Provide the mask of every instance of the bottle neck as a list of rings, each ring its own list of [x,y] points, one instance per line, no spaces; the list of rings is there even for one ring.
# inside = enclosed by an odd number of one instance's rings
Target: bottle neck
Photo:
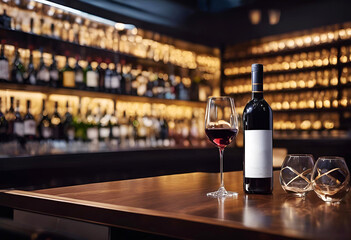
[[[263,92],[252,92],[252,99],[263,99]]]

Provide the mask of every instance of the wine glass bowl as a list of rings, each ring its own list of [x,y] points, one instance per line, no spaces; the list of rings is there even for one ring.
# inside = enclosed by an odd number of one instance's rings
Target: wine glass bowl
[[[322,157],[318,158],[313,170],[311,179],[313,189],[319,198],[327,202],[336,203],[340,202],[348,192],[350,188],[349,184],[350,178],[350,173],[344,159],[340,157],[329,156],[331,157]]]
[[[306,154],[291,154],[287,155],[282,164],[280,172],[280,183],[285,192],[289,193],[293,193],[295,195],[299,197],[304,197],[308,191],[312,190],[311,179],[311,175],[314,165],[314,160],[312,155]]]
[[[229,97],[213,97],[208,99],[207,104],[205,118],[205,130],[206,134],[211,142],[218,147],[220,155],[220,187],[217,191],[208,193],[207,196],[218,198],[226,197],[230,197],[237,196],[237,193],[233,192],[226,191],[224,187],[223,178],[223,152],[226,146],[230,144],[235,138],[238,132],[238,121],[236,111],[235,113],[234,99]]]

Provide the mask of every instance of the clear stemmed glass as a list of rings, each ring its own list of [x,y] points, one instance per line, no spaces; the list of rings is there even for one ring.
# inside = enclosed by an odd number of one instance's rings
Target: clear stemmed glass
[[[237,196],[237,192],[232,192],[226,191],[223,181],[223,154],[225,147],[231,143],[235,138],[238,132],[238,122],[237,115],[235,109],[234,103],[234,99],[230,97],[212,97],[208,99],[207,104],[205,118],[205,130],[206,134],[211,141],[213,143],[219,148],[220,160],[220,186],[218,190],[214,192],[207,193],[207,196],[218,198],[227,197],[232,197]]]

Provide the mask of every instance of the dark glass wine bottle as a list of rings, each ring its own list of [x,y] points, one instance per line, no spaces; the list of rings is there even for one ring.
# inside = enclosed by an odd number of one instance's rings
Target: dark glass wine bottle
[[[263,66],[260,64],[252,64],[252,98],[245,107],[243,114],[244,144],[245,153],[244,160],[244,177],[243,186],[246,193],[268,194],[272,192],[273,188],[273,169],[272,165],[273,161],[272,152],[272,140],[273,118],[272,111],[268,103],[263,99]]]
[[[25,73],[25,82],[28,84],[35,85],[37,84],[36,73],[33,62],[33,57],[32,50],[30,50],[30,54],[29,63],[27,69],[27,71]]]
[[[15,117],[13,127],[13,132],[16,139],[21,143],[23,142],[24,130],[23,120],[19,110],[20,106],[20,102],[18,99],[16,102],[16,108],[14,113]]]
[[[5,55],[4,52],[4,47],[5,43],[3,40],[1,48],[0,61],[0,81],[8,82],[9,80],[9,64],[8,60]]]
[[[39,67],[37,73],[37,84],[39,85],[43,85],[48,86],[50,82],[50,73],[48,67],[45,65],[43,56],[43,52],[41,49],[41,54]]]
[[[66,103],[66,112],[64,116],[64,120],[65,119],[63,123],[64,136],[67,142],[68,141],[73,141],[75,137],[75,131],[73,121],[73,117],[71,113],[68,101]]]
[[[7,141],[11,141],[14,140],[14,123],[16,116],[15,118],[14,107],[14,97],[11,97],[10,100],[10,107],[6,113],[5,116],[6,119],[8,124],[7,129],[6,135],[7,139]]]
[[[25,69],[20,59],[20,54],[17,47],[15,53],[15,57],[12,68],[11,75],[11,81],[14,82],[20,83],[24,83],[24,77],[23,75],[25,71]]]
[[[120,67],[121,69],[120,64],[117,63],[117,61],[115,61],[115,67],[112,71],[111,80],[111,92],[114,93],[121,93],[120,84],[121,80]]]
[[[42,110],[38,126],[38,130],[39,136],[41,140],[46,140],[51,138],[52,137],[51,120],[46,110],[45,99],[43,99],[42,102]]]
[[[27,110],[26,114],[24,118],[24,137],[26,141],[31,141],[35,139],[36,137],[36,123],[34,118],[30,111],[31,104],[30,100],[27,100]]]
[[[78,113],[74,116],[73,121],[74,126],[75,130],[75,139],[79,141],[84,141],[87,139],[86,132],[86,126],[84,117],[82,113],[81,112],[81,98],[79,101],[78,109]]]
[[[2,98],[0,98],[0,143],[8,141],[7,140],[7,135],[8,123],[5,116],[2,111]]]
[[[50,85],[53,87],[60,87],[61,85],[60,81],[59,80],[59,72],[57,68],[57,64],[54,53],[53,55],[52,53],[52,63],[49,68],[50,78]]]
[[[62,133],[62,122],[60,114],[58,112],[58,102],[55,102],[55,109],[53,114],[51,118],[52,134],[52,138],[55,139],[61,139],[63,134]]]
[[[105,82],[104,84],[105,78],[105,71],[101,66],[101,60],[102,62],[101,58],[98,58],[98,65],[96,69],[98,76],[98,90],[100,91],[104,91],[105,87]]]

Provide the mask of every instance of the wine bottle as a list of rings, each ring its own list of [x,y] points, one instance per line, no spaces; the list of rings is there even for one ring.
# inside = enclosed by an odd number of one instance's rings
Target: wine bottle
[[[124,94],[130,95],[131,93],[131,85],[133,77],[131,72],[132,68],[131,65],[129,65],[124,67],[123,66],[124,84]],[[122,90],[123,92],[123,89]]]
[[[98,58],[98,65],[96,69],[98,76],[98,87],[99,91],[104,91],[105,85],[104,80],[105,82],[105,71],[101,66],[101,60],[102,62],[101,58]]]
[[[50,82],[50,73],[48,67],[45,65],[43,56],[43,52],[41,49],[41,54],[39,67],[37,73],[37,81],[38,85],[41,85],[48,86]]]
[[[0,98],[0,143],[8,141],[7,140],[7,135],[8,123],[5,116],[2,111],[2,98]]]
[[[12,69],[11,74],[11,81],[14,82],[20,83],[24,83],[24,77],[23,75],[25,71],[24,67],[20,59],[20,54],[18,50],[18,48],[16,48],[15,54],[15,58],[14,60]]]
[[[106,108],[100,121],[99,136],[99,140],[102,141],[103,141],[107,140],[110,136],[110,118],[111,118],[110,114],[107,113]]]
[[[24,137],[26,141],[31,141],[35,139],[36,135],[36,123],[34,118],[30,111],[30,107],[31,103],[30,100],[27,100],[27,112],[24,118]]]
[[[93,69],[91,65],[91,61],[89,57],[88,60],[88,64],[85,70],[85,76],[87,89],[96,91],[97,89],[98,91],[98,73]]]
[[[69,59],[67,55],[66,57],[66,63],[64,67],[61,71],[62,71],[62,79],[63,87],[72,88],[76,87],[75,86],[75,74],[74,70],[70,67],[69,63]]]
[[[73,141],[75,137],[75,131],[73,121],[73,116],[72,116],[68,101],[66,103],[66,112],[64,116],[63,128],[64,132],[64,136],[67,142],[68,141]]]
[[[9,64],[8,60],[4,54],[4,47],[5,43],[6,42],[2,41],[1,51],[0,58],[0,81],[8,82],[9,80]]]
[[[244,144],[245,155],[244,156],[244,178],[243,185],[245,193],[253,193],[268,194],[272,192],[273,188],[273,169],[272,164],[273,160],[272,153],[272,138],[273,120],[272,111],[268,103],[263,99],[263,66],[260,64],[252,64],[252,98],[245,107],[243,114]]]
[[[88,109],[86,118],[87,134],[87,138],[89,141],[93,141],[93,142],[98,140],[99,132],[98,125],[96,121],[97,117],[94,115],[93,114],[91,109],[89,107]]]
[[[74,116],[73,121],[75,129],[75,139],[79,140],[77,141],[82,141],[86,140],[86,126],[84,122],[85,122],[83,115],[81,113],[81,99],[79,99],[78,111],[77,115]]]
[[[57,68],[57,64],[54,53],[53,55],[52,53],[52,63],[49,68],[50,78],[50,83],[52,87],[60,87],[61,85],[59,79],[59,72]]]
[[[27,84],[35,85],[37,84],[36,73],[33,62],[33,57],[32,50],[30,50],[30,54],[29,63],[27,69],[27,70],[24,75],[24,79]]]
[[[62,122],[60,114],[58,112],[58,102],[55,102],[55,109],[53,114],[51,118],[52,134],[52,138],[55,139],[61,139],[63,134],[62,133]]]
[[[118,65],[116,61],[114,70],[112,70],[111,81],[111,92],[114,93],[121,93],[120,85],[121,79],[120,69],[121,69],[120,65],[119,63]]]
[[[24,131],[23,119],[22,119],[19,108],[20,108],[20,101],[18,100],[16,101],[16,105],[15,114],[14,112],[15,117],[13,127],[13,133],[16,139],[20,142],[22,142],[23,141]]]
[[[83,89],[85,88],[85,84],[86,84],[84,81],[84,75],[82,67],[79,64],[79,56],[76,56],[76,61],[74,70],[75,74],[75,84],[78,89]]]
[[[107,69],[106,67],[104,78],[104,88],[105,92],[112,92],[111,84],[112,82],[111,83],[113,73],[111,69],[110,68],[110,60],[108,59],[106,59]]]
[[[38,129],[39,136],[41,140],[46,140],[51,138],[52,137],[51,120],[46,110],[45,99],[43,99],[42,102],[42,110],[39,122]]]
[[[15,118],[14,107],[14,97],[11,97],[10,100],[10,107],[6,113],[5,115],[5,119],[6,119],[8,124],[7,129],[6,135],[7,137],[7,141],[11,141],[14,140],[14,123],[16,116]]]
[[[120,127],[118,121],[117,113],[116,108],[116,104],[114,101],[114,110],[112,116],[111,114],[110,123],[110,138],[116,140],[118,145],[118,143],[120,136]]]

